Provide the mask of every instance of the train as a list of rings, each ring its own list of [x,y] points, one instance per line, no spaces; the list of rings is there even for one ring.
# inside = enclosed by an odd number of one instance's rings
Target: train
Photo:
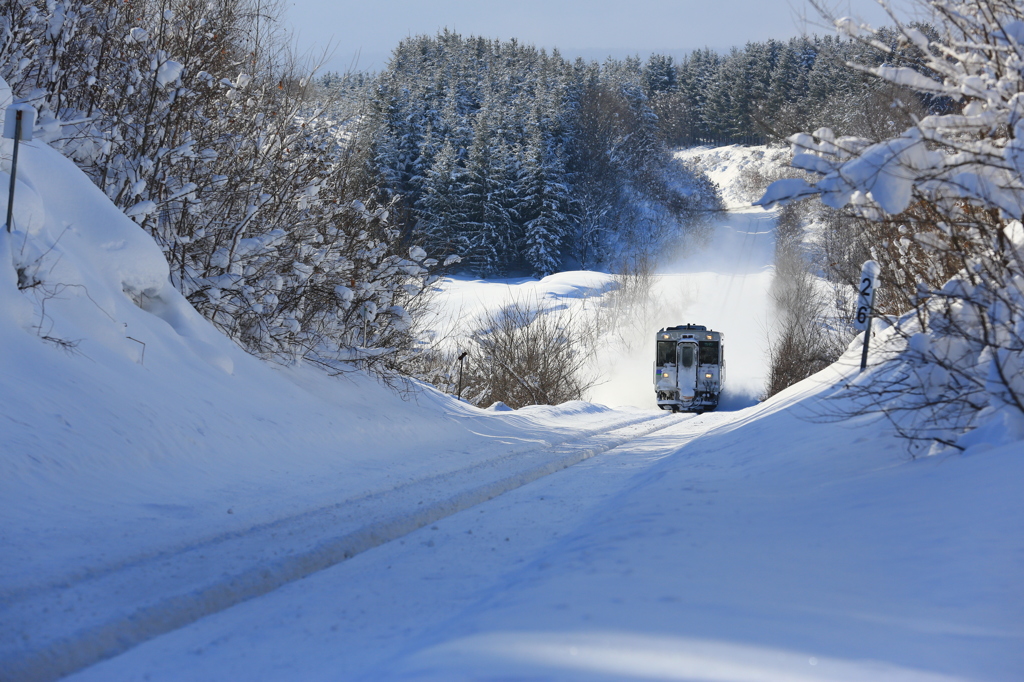
[[[656,353],[654,382],[658,407],[665,410],[702,413],[716,409],[725,383],[726,369],[724,347],[724,335],[702,325],[687,324],[660,329],[656,336]]]

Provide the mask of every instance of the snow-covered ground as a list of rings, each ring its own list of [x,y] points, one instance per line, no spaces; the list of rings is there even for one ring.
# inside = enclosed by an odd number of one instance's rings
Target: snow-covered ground
[[[1024,593],[1019,584],[1024,517],[1017,489],[1024,467],[1018,448],[1005,447],[980,457],[908,461],[899,443],[867,420],[837,425],[808,422],[800,406],[827,391],[834,377],[827,375],[754,409],[690,418],[445,519],[309,577],[165,635],[72,677],[77,680],[145,679],[464,680],[1015,680],[1024,668]]]
[[[0,609],[0,669],[11,669],[15,661],[53,658],[49,647],[74,645],[74,628],[92,629],[131,615],[132,600],[76,618],[72,612],[43,614],[49,599],[72,586],[115,576],[122,569],[270,528],[286,519],[301,520],[352,501],[388,496],[391,511],[447,499],[455,494],[437,482],[449,474],[463,471],[473,486],[506,479],[536,464],[514,454],[539,451],[558,459],[546,448],[612,427],[663,416],[578,403],[505,412],[481,411],[421,386],[402,396],[359,374],[332,379],[311,368],[268,366],[246,355],[203,320],[167,282],[167,266],[154,242],[122,214],[68,161],[40,142],[22,144],[15,204],[15,234],[0,233],[0,393],[3,397],[3,442],[0,451]],[[194,580],[175,586],[171,595],[153,589],[150,602],[220,584],[249,567],[209,563]],[[368,519],[353,516],[348,526],[308,534],[296,546],[276,547],[272,551],[316,556],[316,546],[367,525]],[[19,291],[12,257],[41,283]],[[157,584],[166,576],[145,574]]]
[[[760,405],[699,416],[673,416],[650,409],[649,330],[610,329],[594,360],[609,378],[588,402],[504,412],[475,409],[431,389],[413,388],[403,397],[358,374],[335,380],[304,367],[269,367],[245,355],[198,317],[166,282],[166,269],[150,239],[111,207],[71,164],[41,144],[22,148],[14,224],[33,235],[23,252],[20,234],[0,234],[0,257],[38,263],[39,286],[19,292],[13,271],[0,259],[0,425],[0,679],[51,679],[101,660],[71,676],[78,680],[694,679],[717,680],[1014,680],[1024,678],[1024,504],[1016,490],[1024,467],[1018,443],[974,456],[912,459],[883,424],[864,419],[832,424],[813,417],[848,374],[852,359]],[[711,249],[683,255],[658,272],[651,301],[660,324],[701,323],[725,332],[734,405],[750,403],[761,387],[771,247],[770,214],[735,211],[718,224]],[[606,274],[566,273],[539,283],[450,282],[441,305],[473,314],[521,292],[586,307],[609,288]]]

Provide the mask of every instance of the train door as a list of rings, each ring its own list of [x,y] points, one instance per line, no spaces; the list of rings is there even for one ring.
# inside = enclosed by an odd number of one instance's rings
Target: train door
[[[692,401],[695,396],[698,382],[698,362],[697,343],[685,341],[677,344],[677,384],[679,391],[679,397],[681,401]]]

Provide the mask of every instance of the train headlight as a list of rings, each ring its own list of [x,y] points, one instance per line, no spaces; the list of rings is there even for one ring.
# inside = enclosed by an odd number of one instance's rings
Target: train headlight
[[[712,378],[712,374],[710,373],[706,373],[705,376],[705,378],[710,379]]]

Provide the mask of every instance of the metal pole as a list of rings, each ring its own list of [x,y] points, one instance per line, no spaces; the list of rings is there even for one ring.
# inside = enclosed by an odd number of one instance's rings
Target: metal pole
[[[7,233],[12,232],[13,208],[16,178],[16,171],[21,134],[22,124],[22,111],[18,110],[16,114],[15,132],[10,181],[9,195],[6,220]]]
[[[363,346],[362,347],[364,360],[363,361],[363,366],[364,370],[368,368],[369,364],[369,357],[366,351],[367,347],[367,320],[366,316],[367,314],[366,305],[364,301],[363,314],[363,326],[362,335],[363,337],[362,342]]]
[[[871,331],[872,321],[872,316],[869,310],[867,321],[867,325],[865,331],[860,370],[862,373],[866,368]]]
[[[457,398],[461,402],[461,394],[463,382],[463,362],[465,357],[467,356],[468,352],[463,352],[458,359],[460,364],[459,379]]]

